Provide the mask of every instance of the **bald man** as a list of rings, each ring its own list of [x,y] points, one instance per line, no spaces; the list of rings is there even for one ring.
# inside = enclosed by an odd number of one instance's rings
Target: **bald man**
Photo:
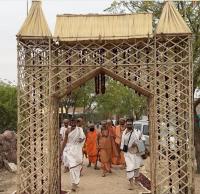
[[[88,167],[91,167],[91,164],[94,164],[94,169],[98,169],[97,166],[97,156],[98,152],[97,147],[97,141],[98,133],[96,129],[95,130],[95,126],[92,122],[91,125],[90,123],[88,127],[89,129],[87,130],[86,137],[86,150],[88,157],[89,162]]]
[[[71,127],[71,129],[70,130],[65,132],[65,137],[63,142],[61,146],[61,154],[64,154],[66,157],[68,161],[69,167],[70,177],[72,185],[72,191],[76,191],[77,188],[80,180],[81,168],[82,170],[83,157],[82,148],[85,140],[85,136],[83,132],[82,128],[77,126],[77,122],[75,119],[71,119],[70,123]],[[65,148],[66,146],[66,150],[64,150]]]
[[[107,173],[111,173],[111,165],[112,147],[111,138],[109,134],[109,132],[107,126],[107,122],[104,122],[103,120],[101,128],[101,132],[98,136],[97,142],[98,144],[99,153],[101,164],[102,172],[102,176],[105,177]]]
[[[113,124],[112,121],[113,120],[108,119],[106,125],[110,138],[112,146],[112,150],[111,157],[112,155],[111,163],[114,164],[115,164],[116,158],[118,158],[120,154],[120,149],[119,151],[116,143],[115,140],[115,127],[111,124]]]

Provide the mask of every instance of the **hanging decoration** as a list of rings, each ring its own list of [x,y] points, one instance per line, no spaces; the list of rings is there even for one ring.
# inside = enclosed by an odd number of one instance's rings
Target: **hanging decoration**
[[[98,74],[95,78],[95,92],[97,96],[100,92],[99,83],[99,76]]]
[[[105,94],[105,89],[106,91],[105,84],[105,73],[102,73],[98,75],[95,77],[95,91],[96,95],[101,94]]]
[[[101,94],[105,94],[105,88],[106,90],[105,85],[105,75],[106,74],[102,73],[100,79],[101,77],[101,83],[100,81],[101,85],[100,87],[101,89]]]

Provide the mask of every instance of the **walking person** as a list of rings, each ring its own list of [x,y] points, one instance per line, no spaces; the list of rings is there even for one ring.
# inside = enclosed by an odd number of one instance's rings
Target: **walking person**
[[[78,127],[77,125],[77,121],[73,119],[70,121],[71,129],[66,131],[65,133],[65,137],[61,147],[61,157],[63,153],[67,158],[69,165],[70,178],[72,185],[72,191],[76,191],[77,188],[80,181],[80,172],[82,167],[83,159],[83,154],[82,150],[85,139],[85,136],[83,132],[82,128]],[[66,148],[64,153],[63,151],[66,145]]]
[[[60,129],[60,136],[62,142],[64,140],[65,132],[68,128],[70,128],[69,124],[69,120],[68,119],[64,119],[63,122],[63,124],[61,128]]]
[[[64,141],[65,133],[67,130],[70,130],[69,121],[68,119],[64,119],[63,121],[63,125],[60,129],[60,141],[62,146],[62,142]],[[65,174],[68,170],[69,172],[69,168],[68,163],[66,156],[65,158],[63,154],[62,159],[62,160],[64,167],[64,172]]]
[[[111,157],[111,161],[110,162],[112,167],[112,164],[116,164],[117,157],[118,159],[120,156],[120,150],[119,150],[117,145],[115,141],[115,130],[116,130],[114,126],[113,125],[112,120],[108,119],[107,121],[107,125],[106,125],[108,130],[111,141],[112,147]]]
[[[119,126],[118,124],[115,128],[115,142],[117,145],[118,157],[115,157],[113,161],[113,163],[117,165],[121,165],[121,169],[125,169],[125,160],[123,150],[122,152],[120,148],[121,144],[122,135],[124,131],[126,126],[125,125],[125,120],[124,118],[120,118],[119,121]]]
[[[99,154],[101,163],[101,167],[103,171],[102,173],[102,177],[105,177],[106,175],[106,173],[111,173],[111,162],[112,146],[111,137],[109,136],[109,132],[106,126],[106,123],[102,123],[101,133],[100,134],[97,141],[98,143]]]
[[[95,126],[92,122],[90,125],[89,123],[89,128],[86,135],[86,150],[89,162],[88,166],[86,167],[91,167],[91,164],[94,164],[94,169],[98,170],[97,163],[97,157],[98,153],[97,146],[97,141],[98,133],[96,129],[95,130]]]
[[[79,117],[77,120],[77,128],[78,126],[80,130],[83,131],[84,135],[86,135],[86,129],[84,125],[84,121],[82,117]],[[84,154],[87,159],[86,146],[86,145],[84,142],[82,150],[83,154],[83,160],[84,158]],[[81,168],[80,176],[83,176],[83,164]]]
[[[133,123],[132,119],[127,119],[126,124],[126,128],[124,131],[122,135],[121,146],[121,150],[123,150],[126,164],[126,169],[127,177],[130,183],[130,185],[129,190],[133,190],[133,182],[135,179],[135,183],[138,184],[139,170],[143,163],[143,160],[139,152],[138,145],[139,140],[140,142],[141,134],[136,131],[133,127]]]

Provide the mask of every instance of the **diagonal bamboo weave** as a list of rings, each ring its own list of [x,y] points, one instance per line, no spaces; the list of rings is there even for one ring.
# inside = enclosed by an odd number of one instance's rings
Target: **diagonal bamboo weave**
[[[151,144],[151,167],[152,193],[157,194],[193,194],[193,188],[192,182],[193,174],[193,148],[192,103],[192,69],[191,46],[191,39],[190,35],[156,35],[155,37],[144,39],[139,39],[115,41],[105,41],[75,42],[71,43],[65,42],[56,42],[51,39],[35,39],[31,38],[24,39],[18,38],[18,85],[19,89],[18,96],[18,162],[19,169],[18,194],[39,194],[43,193],[50,194],[60,194],[59,140],[58,119],[58,105],[60,100],[68,93],[88,80],[103,72],[109,76],[119,81],[149,98],[149,112]]]

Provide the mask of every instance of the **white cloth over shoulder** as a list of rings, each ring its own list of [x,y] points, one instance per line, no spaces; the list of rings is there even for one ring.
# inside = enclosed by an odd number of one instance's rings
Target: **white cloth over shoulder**
[[[84,143],[84,141],[80,143],[79,142],[80,139],[85,139],[85,136],[82,128],[80,127],[76,127],[75,129],[71,131],[68,135],[68,140],[65,148],[63,154],[67,159],[68,164],[70,169],[70,178],[72,183],[77,184],[79,183],[80,179],[80,171],[82,167],[83,158],[83,154],[82,150]]]
[[[84,140],[82,143],[79,143],[79,139],[85,139],[85,136],[82,128],[80,127],[76,127],[75,129],[68,134],[68,138],[66,146],[64,150],[64,154],[66,154],[68,160],[69,166],[69,168],[71,168],[78,165],[82,163],[83,159],[83,155],[82,150],[84,144]]]
[[[139,175],[138,170],[143,164],[143,160],[140,155],[141,154],[135,153],[131,153],[129,150],[131,149],[128,149],[128,151],[129,152],[125,152],[124,154],[126,165],[127,178],[130,179]],[[134,129],[131,135],[131,131],[127,133],[126,134],[127,130],[126,128],[122,135],[121,148],[122,150],[124,146],[124,145],[128,145],[128,148],[129,148],[131,148],[133,144],[137,142],[141,137],[141,134],[139,133],[135,130]],[[130,136],[130,140],[128,144],[128,142]]]
[[[141,132],[139,132],[135,130],[133,130],[132,135],[131,132],[131,131],[127,133],[126,134],[127,130],[128,129],[125,129],[122,135],[121,144],[120,149],[121,147],[121,151],[123,149],[124,145],[125,145],[129,144],[128,145],[128,148],[132,147],[133,144],[137,142],[137,139],[138,141],[141,137],[142,139],[142,135]],[[129,137],[130,137],[130,139],[129,143],[128,143]],[[130,136],[131,135],[131,137]]]

